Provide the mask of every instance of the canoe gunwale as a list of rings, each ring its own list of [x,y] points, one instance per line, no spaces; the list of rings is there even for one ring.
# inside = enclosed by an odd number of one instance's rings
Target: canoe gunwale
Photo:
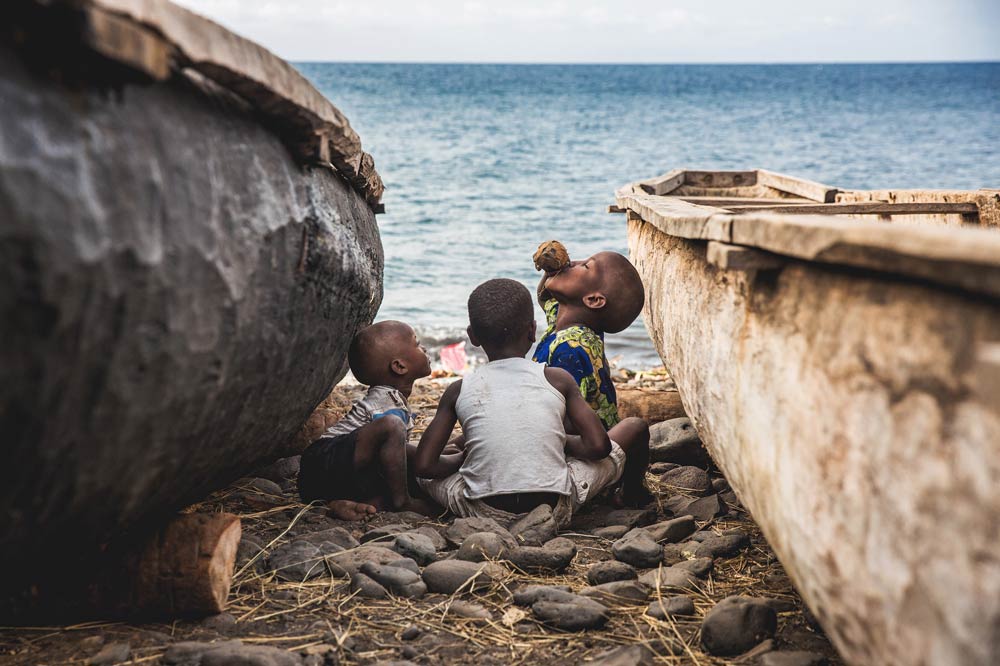
[[[16,19],[33,18],[41,22],[26,32],[36,48],[56,60],[63,57],[71,67],[74,55],[81,49],[119,67],[122,82],[163,81],[195,72],[246,101],[267,128],[279,136],[299,164],[330,169],[343,177],[377,214],[385,210],[380,202],[384,187],[371,156],[362,149],[361,141],[345,116],[290,64],[253,41],[238,36],[216,23],[165,0],[14,0],[1,11]],[[48,30],[48,20],[60,22],[59,30]]]
[[[965,227],[926,226],[904,223],[889,224],[839,216],[835,213],[826,215],[785,213],[766,210],[750,210],[734,213],[725,208],[684,201],[685,194],[669,195],[685,184],[685,171],[675,170],[659,178],[628,185],[616,191],[617,209],[652,225],[668,235],[686,239],[711,241],[754,249],[802,261],[846,266],[894,274],[958,288],[1000,299],[1000,235],[996,231]],[[1000,201],[1000,192],[981,190],[977,192],[942,192],[942,213],[969,215],[976,196],[996,196]],[[810,184],[790,193],[798,197],[816,184]],[[854,201],[864,200],[865,192],[851,191]],[[747,172],[716,172],[723,175],[734,173],[745,182]],[[824,194],[835,210],[844,204],[833,203],[834,198]],[[703,178],[707,172],[694,172]],[[930,197],[935,193],[924,191]]]

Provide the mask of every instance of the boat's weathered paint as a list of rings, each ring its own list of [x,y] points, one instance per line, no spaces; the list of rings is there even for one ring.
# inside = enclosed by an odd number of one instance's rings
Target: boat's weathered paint
[[[284,447],[346,369],[346,348],[355,330],[371,321],[382,299],[383,252],[370,200],[333,169],[300,164],[284,139],[246,101],[199,76],[176,72],[165,80],[137,83],[114,70],[102,71],[99,86],[82,85],[93,71],[76,72],[66,85],[4,45],[0,49],[0,393],[0,560],[44,568],[60,558],[81,556],[114,533],[175,510],[286,451]]]
[[[647,287],[646,324],[704,442],[845,659],[855,665],[996,664],[1000,659],[1000,404],[998,396],[1000,305],[995,297],[907,275],[785,257],[769,270],[724,270],[708,261],[708,240],[673,236],[632,210],[628,221],[630,254]]]

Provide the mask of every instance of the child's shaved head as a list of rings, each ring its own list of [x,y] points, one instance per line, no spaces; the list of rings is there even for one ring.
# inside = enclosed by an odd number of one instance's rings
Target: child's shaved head
[[[348,360],[352,372],[359,382],[368,385],[385,384],[393,374],[392,368],[393,362],[407,355],[411,348],[417,346],[414,330],[403,322],[389,320],[373,324],[359,331],[353,339],[348,352]]]
[[[481,284],[473,291],[468,300],[468,305],[471,333],[481,342],[493,345],[503,345],[523,335],[534,322],[534,308],[530,292],[523,284],[510,279],[498,278],[489,280]]]
[[[627,328],[641,313],[644,303],[644,288],[639,273],[625,256],[616,252],[601,252],[594,255],[593,259],[599,263],[601,268],[600,274],[603,292],[606,298],[606,303],[600,314],[603,331],[609,333],[617,333]]]

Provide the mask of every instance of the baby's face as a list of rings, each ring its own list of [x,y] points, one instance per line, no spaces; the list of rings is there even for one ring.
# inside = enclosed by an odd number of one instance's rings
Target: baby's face
[[[603,291],[603,264],[599,253],[581,261],[573,261],[546,281],[546,288],[555,296],[561,300],[573,301],[581,299],[587,295]]]

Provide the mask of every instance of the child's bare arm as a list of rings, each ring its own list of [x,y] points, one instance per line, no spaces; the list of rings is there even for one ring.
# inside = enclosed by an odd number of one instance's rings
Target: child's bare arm
[[[566,453],[577,458],[587,460],[598,460],[611,454],[611,442],[599,418],[583,398],[575,380],[568,372],[560,368],[545,368],[546,379],[566,398],[566,416],[580,435],[580,440],[570,439],[567,443]]]
[[[461,464],[462,454],[441,456],[457,420],[455,405],[461,389],[461,379],[448,386],[442,397],[434,417],[420,439],[414,459],[414,472],[417,476],[425,478],[444,478],[456,472]]]

